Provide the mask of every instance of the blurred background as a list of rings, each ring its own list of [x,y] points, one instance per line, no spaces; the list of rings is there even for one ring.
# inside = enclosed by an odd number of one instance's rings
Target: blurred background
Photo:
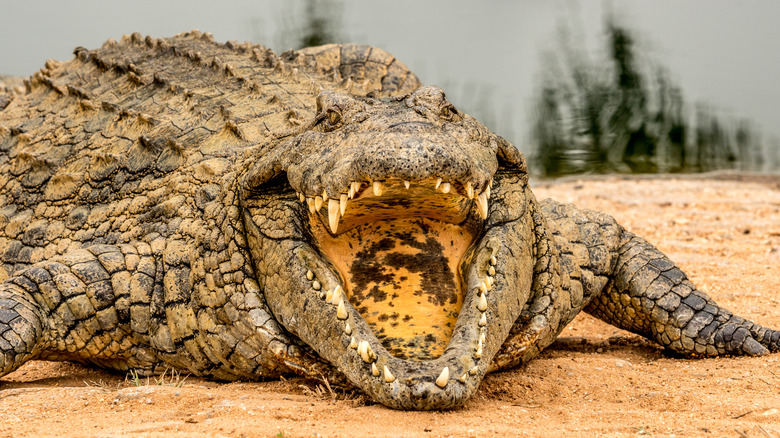
[[[107,39],[136,31],[161,38],[195,28],[213,33],[217,41],[248,40],[282,51],[331,42],[354,42],[381,46],[405,63],[427,84],[440,85],[454,104],[518,146],[538,175],[555,176],[582,173],[655,173],[696,172],[727,169],[777,173],[780,169],[780,117],[776,108],[780,98],[780,4],[774,0],[735,2],[727,0],[582,1],[570,0],[525,1],[413,0],[375,1],[341,0],[191,0],[187,2],[82,0],[73,2],[47,1],[4,3],[0,9],[0,75],[28,76],[42,67],[46,59],[70,60],[74,46],[97,48]]]

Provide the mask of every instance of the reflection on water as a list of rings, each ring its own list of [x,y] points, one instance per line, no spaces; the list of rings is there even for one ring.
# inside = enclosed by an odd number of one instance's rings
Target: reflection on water
[[[581,35],[574,35],[569,28],[560,28],[560,47],[545,57],[543,78],[535,104],[536,119],[532,136],[536,144],[535,164],[548,176],[581,173],[611,173],[702,172],[722,169],[763,170],[771,159],[777,162],[779,145],[775,142],[771,148],[766,148],[758,131],[751,122],[745,119],[724,118],[705,104],[697,104],[694,118],[690,115],[680,87],[674,83],[665,67],[644,59],[631,31],[609,16],[605,26],[606,59],[594,59],[581,45]]]
[[[343,26],[341,19],[344,9],[343,1],[338,0],[304,0],[300,2],[286,2],[278,21],[279,26],[275,39],[277,47],[296,49],[346,41],[341,38]]]

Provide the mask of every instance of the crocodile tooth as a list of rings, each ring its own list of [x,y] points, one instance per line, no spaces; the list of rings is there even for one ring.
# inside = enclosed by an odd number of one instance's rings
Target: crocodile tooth
[[[349,347],[353,349],[357,349],[358,348],[358,344],[354,337],[351,337],[351,338],[350,342]]]
[[[495,266],[497,264],[497,260],[495,256],[491,256],[489,263],[493,266]]]
[[[353,183],[350,183],[350,187],[349,187],[347,195],[349,199],[350,199],[354,198],[355,192]]]
[[[409,189],[410,187],[410,181],[406,180],[404,180],[404,185],[406,189]]]
[[[373,184],[373,191],[375,196],[381,196],[383,192],[384,186],[383,188],[383,183],[380,181],[374,181]]]
[[[492,285],[494,284],[494,278],[491,276],[486,276],[485,281],[485,282],[487,289],[488,290],[492,289]]]
[[[299,198],[300,202],[305,202],[306,200],[305,196],[301,193],[298,193]]]
[[[441,184],[441,189],[442,193],[446,194],[449,193],[451,187],[450,184],[451,183],[445,182]]]
[[[483,330],[479,338],[479,344],[480,346],[484,345],[486,337],[486,334]]]
[[[480,293],[477,304],[477,307],[479,311],[484,312],[487,308],[487,303],[486,296],[484,293]]]
[[[464,373],[458,380],[459,382],[464,383],[465,383],[468,375],[468,373]]]
[[[486,198],[489,199],[490,197],[491,192],[491,188],[490,185],[488,185],[485,190]]]
[[[341,194],[340,197],[339,202],[340,208],[340,212],[342,216],[344,215],[346,210],[348,198],[348,194]]]
[[[395,377],[394,376],[387,367],[386,364],[383,368],[384,380],[388,383],[395,381]]]
[[[483,348],[481,344],[480,344],[477,349],[474,355],[474,357],[478,359],[481,358],[481,357],[483,353]]]
[[[491,276],[495,276],[496,273],[495,268],[494,266],[490,266],[488,269],[487,273]]]
[[[321,289],[321,284],[318,280],[314,280],[312,283],[312,288],[317,291]]]
[[[484,294],[489,290],[485,281],[484,281],[480,283],[479,288],[480,292],[483,294]]]
[[[352,188],[353,193],[353,197],[359,193],[361,187],[361,183],[359,182],[352,182],[353,190]]]
[[[435,184],[435,190],[439,188],[439,187],[442,183],[442,179],[440,176],[437,180]]]
[[[310,281],[313,280],[314,276],[314,274],[311,270],[307,270],[306,275],[306,279]]]
[[[325,300],[326,296],[326,293],[321,291],[319,294],[320,299]]]
[[[372,376],[377,377],[380,375],[380,372],[376,366],[376,362],[372,362],[371,367],[371,372]]]
[[[467,196],[470,200],[471,199],[474,197],[474,189],[472,184],[470,181],[466,183],[466,188]]]
[[[373,353],[370,348],[367,341],[361,341],[359,344],[358,348],[358,352],[363,360],[364,360],[364,362],[368,363],[372,362],[372,353]]]
[[[348,318],[348,314],[343,300],[340,300],[338,305],[337,308],[337,319],[341,320],[345,320]]]
[[[319,211],[322,207],[323,203],[323,198],[320,196],[316,196],[314,199],[314,201],[315,211]]]
[[[340,217],[340,202],[334,199],[330,199],[328,205],[329,222],[330,228],[333,234],[336,234]]]
[[[330,299],[327,301],[331,304],[335,304],[334,305],[338,304],[341,299],[341,294],[343,290],[340,285],[337,285],[335,289],[334,289]]]
[[[327,290],[325,293],[325,301],[328,303],[330,303],[332,299],[333,295],[333,291],[331,290]]]
[[[485,192],[483,192],[476,197],[476,202],[478,209],[479,214],[482,219],[487,219],[488,211],[488,206],[489,206],[487,198]]]
[[[483,327],[487,325],[486,313],[482,313],[482,315],[478,323],[479,327]]]
[[[469,374],[472,375],[472,376],[477,374],[478,372],[478,368],[476,365],[469,370]]]
[[[315,214],[317,210],[315,208],[314,198],[308,197],[307,196],[306,201],[310,214]]]
[[[328,194],[327,194],[326,190],[323,190],[322,194],[323,202],[328,202],[329,198]]]
[[[344,329],[344,333],[347,335],[351,335],[352,333],[352,329],[350,324],[348,323],[347,322]]]
[[[438,377],[435,381],[436,385],[441,388],[443,388],[447,385],[449,378],[449,369],[448,367],[444,367],[442,371]]]

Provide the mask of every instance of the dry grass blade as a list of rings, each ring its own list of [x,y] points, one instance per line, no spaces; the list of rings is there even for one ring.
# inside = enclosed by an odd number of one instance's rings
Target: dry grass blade
[[[753,411],[752,409],[734,417],[732,418],[737,419],[738,419],[746,416],[752,413]]]
[[[765,429],[761,426],[760,425],[756,425],[756,427],[762,434],[764,436],[768,438],[773,438],[771,434]]]

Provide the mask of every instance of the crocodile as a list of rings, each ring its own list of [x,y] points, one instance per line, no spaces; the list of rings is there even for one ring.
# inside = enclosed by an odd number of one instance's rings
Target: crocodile
[[[78,46],[69,62],[50,61],[24,83],[24,92],[7,99],[0,120],[0,377],[32,359],[76,361],[112,370],[150,375],[169,369],[225,381],[297,375],[356,389],[390,408],[423,410],[457,408],[472,396],[486,373],[524,364],[544,349],[581,310],[685,356],[760,355],[780,349],[780,333],[732,314],[700,291],[668,257],[606,215],[549,200],[538,202],[529,188],[527,164],[516,147],[449,103],[441,88],[424,85],[405,65],[383,50],[363,45],[334,44],[281,53],[250,43],[216,42],[211,34],[194,31],[161,40],[132,33],[92,51]]]

